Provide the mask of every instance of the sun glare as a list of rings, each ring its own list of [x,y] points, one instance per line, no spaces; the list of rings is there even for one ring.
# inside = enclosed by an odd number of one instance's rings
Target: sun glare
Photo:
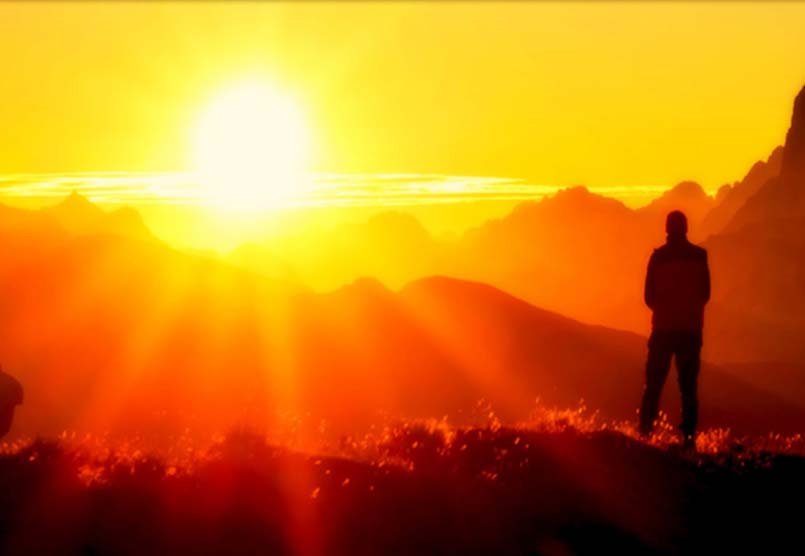
[[[202,115],[196,133],[196,168],[200,185],[208,202],[217,207],[241,210],[257,210],[281,205],[293,199],[303,186],[303,178],[308,149],[308,133],[302,113],[291,97],[271,87],[261,84],[240,85],[222,94],[214,100]]]

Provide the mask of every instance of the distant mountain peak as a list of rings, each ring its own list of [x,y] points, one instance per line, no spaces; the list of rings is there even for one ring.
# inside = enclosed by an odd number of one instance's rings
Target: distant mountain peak
[[[350,283],[344,285],[329,294],[335,296],[355,296],[367,299],[388,298],[393,296],[393,292],[384,285],[379,279],[369,276],[360,276]]]
[[[139,212],[130,207],[121,207],[108,213],[78,191],[74,190],[56,205],[43,209],[42,212],[52,218],[61,226],[71,234],[78,235],[101,233],[111,233],[117,235],[129,237],[146,238],[152,237]]]
[[[643,208],[639,209],[641,213],[649,215],[653,218],[664,215],[673,210],[680,210],[686,214],[694,229],[698,231],[698,225],[713,207],[715,203],[714,198],[707,194],[699,183],[692,181],[683,181],[665,192]]]
[[[707,209],[713,200],[704,190],[700,184],[694,181],[683,181],[663,193],[649,204],[648,207],[659,208],[663,210],[670,210],[677,207],[683,210],[688,207],[681,206],[676,207],[677,204],[687,204],[694,203],[707,205]]]
[[[568,199],[583,200],[594,199],[599,196],[592,192],[586,187],[582,185],[573,186],[561,189],[555,193],[553,197],[556,199]]]
[[[800,181],[805,181],[805,85],[800,91],[795,100],[791,122],[791,124],[786,136],[785,148],[783,153],[782,166],[780,176],[787,181],[793,180]]]
[[[73,189],[68,196],[64,198],[60,204],[74,203],[80,203],[86,205],[91,205],[92,203],[86,196]]]
[[[708,196],[700,184],[694,181],[684,181],[679,183],[665,194],[675,194],[683,196],[696,197]]]
[[[61,202],[56,205],[57,207],[72,206],[78,206],[85,207],[90,206],[95,207],[95,205],[85,196],[80,193],[76,190],[72,190],[70,194],[64,198]]]
[[[561,207],[571,210],[577,210],[595,207],[599,208],[604,207],[618,211],[623,211],[628,212],[629,209],[619,200],[592,192],[586,187],[581,185],[577,185],[572,187],[561,189],[551,196],[545,198],[535,204],[554,208]],[[529,204],[523,203],[525,209]]]
[[[77,218],[94,220],[103,216],[103,210],[92,202],[86,197],[75,190],[73,190],[70,194],[57,204],[45,210],[59,216],[73,219]]]

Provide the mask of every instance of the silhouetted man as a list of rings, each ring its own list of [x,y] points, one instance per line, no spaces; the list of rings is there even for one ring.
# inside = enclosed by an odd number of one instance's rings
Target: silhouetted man
[[[684,448],[689,449],[695,448],[695,432],[698,415],[697,385],[700,362],[704,308],[710,297],[710,278],[706,250],[690,243],[687,238],[687,219],[681,211],[674,211],[668,214],[666,221],[667,242],[652,253],[647,270],[644,294],[646,304],[653,310],[652,325],[646,369],[646,380],[640,411],[640,432],[644,435],[650,434],[657,417],[661,393],[670,368],[672,355],[675,359],[682,402],[682,422],[680,426]]]
[[[23,392],[22,387],[18,381],[0,369],[0,438],[6,435],[10,429],[13,420],[13,416],[15,407],[23,402]]]

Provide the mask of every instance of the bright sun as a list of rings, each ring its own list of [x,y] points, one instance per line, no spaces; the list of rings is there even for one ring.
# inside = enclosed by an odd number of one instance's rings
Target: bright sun
[[[206,199],[215,206],[234,209],[262,209],[281,205],[297,195],[303,184],[303,173],[308,151],[308,133],[303,117],[293,99],[264,84],[247,84],[232,89],[215,99],[202,116],[196,134],[196,167]]]

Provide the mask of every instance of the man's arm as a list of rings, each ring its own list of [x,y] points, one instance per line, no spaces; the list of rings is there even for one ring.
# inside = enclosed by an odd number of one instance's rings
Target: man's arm
[[[709,301],[711,294],[711,283],[707,253],[705,250],[703,262],[704,266],[703,285],[703,293],[704,303],[707,303]]]
[[[644,290],[644,300],[647,306],[653,310],[654,309],[655,295],[654,281],[655,267],[655,260],[654,253],[651,254],[648,265],[645,279]]]

